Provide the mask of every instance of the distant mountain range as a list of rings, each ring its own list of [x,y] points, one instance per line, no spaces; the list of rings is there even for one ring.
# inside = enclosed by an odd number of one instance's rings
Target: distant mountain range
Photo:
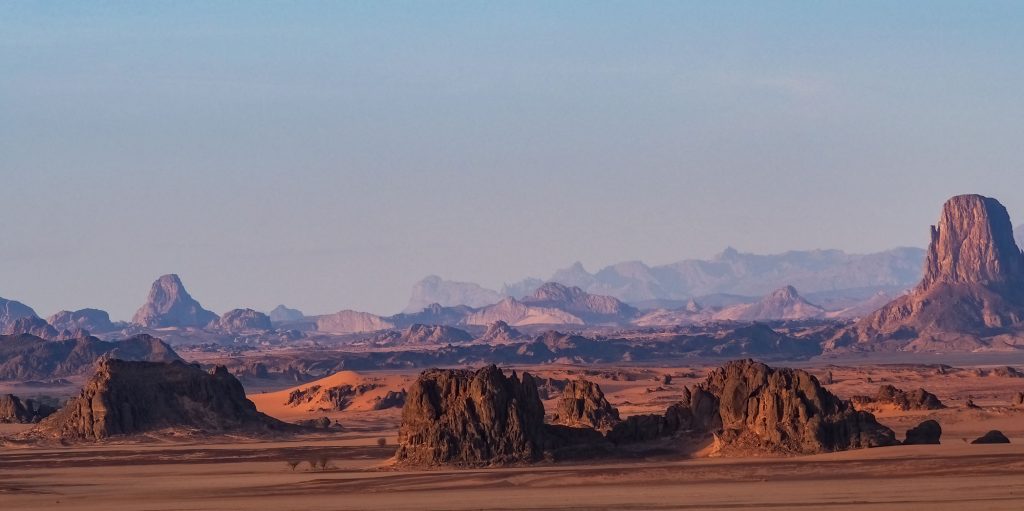
[[[407,312],[416,312],[432,302],[448,307],[460,305],[479,307],[496,303],[505,297],[517,298],[529,295],[546,282],[555,282],[580,289],[590,294],[614,297],[623,302],[645,308],[681,306],[690,298],[714,295],[727,295],[743,297],[759,297],[791,285],[812,298],[820,295],[824,302],[847,297],[859,301],[880,291],[896,293],[914,285],[921,276],[926,251],[918,248],[899,248],[871,254],[848,254],[839,250],[793,251],[771,255],[748,254],[729,248],[709,260],[689,260],[653,267],[638,261],[617,263],[590,274],[579,262],[557,271],[546,281],[530,278],[504,286],[499,292],[472,283],[448,281],[432,275],[414,285]]]

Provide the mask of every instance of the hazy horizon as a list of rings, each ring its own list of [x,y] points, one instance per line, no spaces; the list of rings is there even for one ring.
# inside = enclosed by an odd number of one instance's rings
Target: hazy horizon
[[[413,282],[431,274],[495,288],[528,276],[543,277],[578,260],[590,271],[627,259],[656,264],[712,256],[728,246],[756,254],[820,248],[866,253],[904,246],[924,247],[944,201],[953,194],[978,193],[1000,199],[1016,225],[1024,224],[1024,157],[1017,138],[1024,129],[1024,36],[1018,28],[1024,5],[1010,2],[864,2],[850,5],[801,3],[518,3],[511,5],[464,3],[177,2],[172,5],[54,3],[0,4],[0,171],[6,230],[0,241],[0,296],[25,302],[44,317],[60,309],[96,307],[128,320],[159,274],[178,273],[192,296],[218,314],[237,306],[267,310],[280,303],[314,314],[354,308],[388,315],[404,308]]]

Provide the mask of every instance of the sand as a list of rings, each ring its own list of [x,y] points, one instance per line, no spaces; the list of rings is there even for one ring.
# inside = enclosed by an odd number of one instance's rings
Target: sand
[[[123,442],[48,448],[11,445],[0,450],[0,509],[162,510],[493,509],[746,509],[911,510],[1024,510],[1024,408],[1008,406],[1013,393],[1024,389],[1023,378],[979,377],[969,370],[940,375],[930,368],[891,365],[829,366],[822,364],[805,367],[820,376],[831,370],[834,382],[827,386],[842,397],[873,393],[886,382],[908,390],[923,386],[951,406],[937,411],[880,411],[879,420],[897,431],[898,437],[922,420],[935,417],[944,429],[942,445],[889,447],[801,457],[778,458],[682,459],[678,455],[489,469],[411,471],[394,469],[388,460],[393,453],[401,410],[369,411],[364,405],[326,414],[344,423],[344,430],[284,440],[253,440],[231,438],[179,441]],[[662,368],[545,366],[516,368],[547,377],[573,378],[585,371],[587,378],[598,382],[624,415],[661,411],[677,398],[683,386],[703,378],[708,366]],[[378,383],[381,393],[408,385],[416,371],[344,373],[325,378],[320,384]],[[324,412],[283,405],[289,392],[315,383],[250,396],[262,411],[286,420],[323,416]],[[971,445],[966,442],[991,429],[1001,429],[1014,443],[1007,445]],[[966,399],[973,399],[982,409],[965,408]],[[25,426],[5,426],[0,434],[8,434]],[[671,384],[662,383],[665,373],[673,376]]]

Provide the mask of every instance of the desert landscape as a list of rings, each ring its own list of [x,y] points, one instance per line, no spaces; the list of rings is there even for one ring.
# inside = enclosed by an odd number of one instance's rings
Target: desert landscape
[[[438,1],[434,0],[86,2],[0,2],[0,511],[633,510],[1024,511],[1024,128],[1024,2],[800,2]]]
[[[967,194],[947,200],[932,234],[921,281],[906,293],[854,319],[826,312],[788,285],[755,302],[702,307],[693,299],[676,309],[645,309],[557,282],[543,283],[529,296],[482,307],[429,305],[422,312],[383,318],[355,311],[317,318],[237,309],[220,316],[202,308],[175,274],[159,278],[130,324],[112,324],[102,311],[61,312],[44,321],[19,302],[6,301],[0,353],[2,439],[0,496],[14,509],[746,509],[1019,509],[1024,491],[1024,254],[1015,243],[1007,211],[996,199]]]

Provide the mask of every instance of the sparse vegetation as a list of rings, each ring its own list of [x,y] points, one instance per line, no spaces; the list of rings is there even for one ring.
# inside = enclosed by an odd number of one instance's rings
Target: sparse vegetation
[[[387,439],[383,437],[381,437],[376,440],[377,445],[383,447],[387,445]]]
[[[301,463],[301,461],[291,460],[286,462],[290,469],[294,472],[299,464]]]

